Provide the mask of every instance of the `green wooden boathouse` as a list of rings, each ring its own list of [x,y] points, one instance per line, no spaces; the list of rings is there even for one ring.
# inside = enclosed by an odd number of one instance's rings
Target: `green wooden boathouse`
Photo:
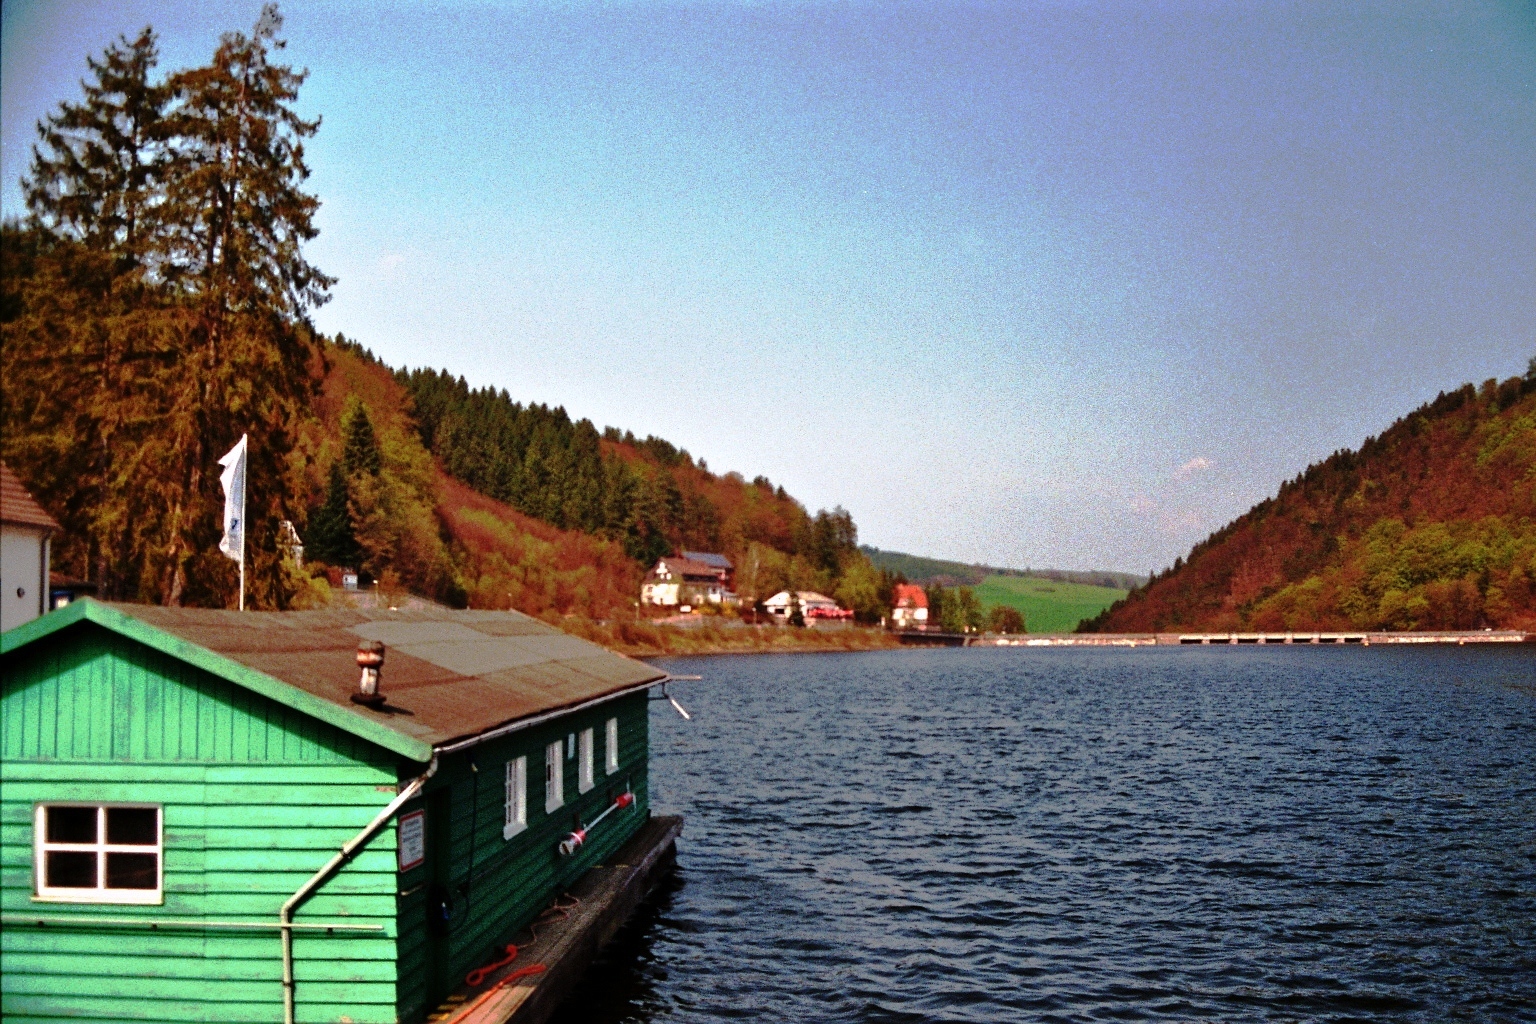
[[[0,1013],[7,1022],[72,1020],[417,1022],[587,869],[617,850],[648,818],[648,691],[665,674],[513,612],[429,610],[256,613],[114,605],[84,599],[0,636],[0,892]]]

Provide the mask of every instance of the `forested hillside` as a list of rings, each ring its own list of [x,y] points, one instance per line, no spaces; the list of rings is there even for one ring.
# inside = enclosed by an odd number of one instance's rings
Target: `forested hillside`
[[[505,391],[472,388],[446,371],[393,371],[352,341],[320,337],[310,318],[333,282],[302,256],[320,200],[305,191],[304,142],[319,126],[293,113],[304,74],[273,60],[283,47],[277,10],[268,5],[250,34],[226,33],[208,65],[158,76],[155,33],[120,40],[90,64],[81,97],[39,125],[39,143],[24,186],[28,217],[0,224],[0,399],[0,454],[65,529],[55,541],[55,568],[98,584],[107,599],[231,607],[236,601],[237,567],[217,549],[222,503],[217,459],[248,433],[248,598],[258,608],[308,607],[330,601],[329,570],[348,565],[376,579],[385,591],[408,591],[451,604],[604,617],[631,611],[649,561],[683,547],[723,552],[735,561],[742,596],[758,600],[788,586],[831,592],[869,621],[880,616],[892,582],[859,552],[853,519],[841,508],[813,514],[766,479],[717,474],[665,441],[571,420],[563,409],[515,402]],[[278,539],[282,520],[293,522],[306,544],[302,568]]]
[[[411,592],[454,605],[604,617],[630,610],[642,570],[615,542],[538,521],[449,477],[421,442],[409,397],[390,370],[360,347],[344,340],[322,344],[327,373],[292,457],[298,476],[293,482],[295,517],[306,544],[307,581],[326,567],[352,566],[377,579],[383,589]],[[313,582],[304,600],[324,601],[324,588]]]
[[[1536,628],[1536,361],[1524,376],[1444,393],[1353,451],[1341,451],[1280,486],[1279,492],[1193,548],[1189,555],[1083,627],[1091,631],[1132,632],[1177,629],[1425,629]]]
[[[646,566],[662,555],[686,549],[722,552],[737,565],[736,584],[744,597],[757,601],[787,587],[825,591],[872,621],[882,614],[891,583],[859,552],[853,518],[841,508],[811,514],[781,487],[760,476],[749,482],[738,473],[714,474],[705,464],[665,440],[608,427],[601,432],[588,420],[573,421],[563,409],[516,402],[505,390],[474,388],[448,371],[397,370],[394,377],[410,397],[421,441],[453,478],[538,520],[618,543],[636,563]]]

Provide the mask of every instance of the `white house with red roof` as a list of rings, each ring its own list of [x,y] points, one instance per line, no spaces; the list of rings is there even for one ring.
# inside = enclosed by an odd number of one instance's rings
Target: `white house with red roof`
[[[39,505],[12,471],[0,462],[0,632],[5,632],[39,617],[48,611],[50,544],[52,535],[60,529],[59,524]]]
[[[899,629],[926,628],[929,610],[925,591],[919,586],[911,584],[896,584],[893,593],[893,607],[891,619],[893,627]]]

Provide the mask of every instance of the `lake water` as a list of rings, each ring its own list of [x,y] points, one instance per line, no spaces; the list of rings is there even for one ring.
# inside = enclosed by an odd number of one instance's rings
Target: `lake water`
[[[666,660],[664,668],[705,678],[670,687],[695,717],[685,723],[663,702],[652,703],[652,785],[655,810],[687,816],[676,879],[613,944],[561,1016],[562,1021],[1057,1021],[1168,1020],[1536,1021],[1536,657],[1529,649],[1269,648],[981,649]]]

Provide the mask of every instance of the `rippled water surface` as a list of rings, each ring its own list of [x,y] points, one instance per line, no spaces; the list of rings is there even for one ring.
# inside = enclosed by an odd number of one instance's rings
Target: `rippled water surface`
[[[562,1016],[563,1021],[817,1021],[1364,1020],[1369,1021],[1536,1020],[1536,659],[1528,649],[986,649],[671,660],[664,667],[705,679],[671,686],[695,717],[685,723],[664,703],[652,703],[652,780],[655,810],[687,816],[678,877],[609,950]]]

